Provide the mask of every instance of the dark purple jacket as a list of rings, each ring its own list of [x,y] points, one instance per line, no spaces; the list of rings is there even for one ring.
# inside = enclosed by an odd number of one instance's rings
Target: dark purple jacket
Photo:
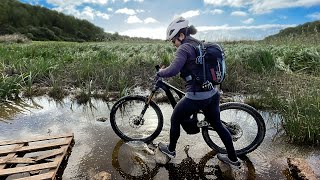
[[[160,77],[171,77],[177,75],[179,72],[184,74],[184,72],[189,72],[193,70],[195,68],[199,68],[199,67],[195,65],[195,60],[197,56],[194,47],[190,44],[197,45],[201,42],[196,39],[190,36],[187,36],[182,42],[182,43],[178,48],[175,55],[175,59],[172,62],[167,68],[163,69],[162,69],[156,74]],[[189,81],[185,83],[186,88],[186,92],[195,92],[202,91],[201,85],[200,84],[195,82],[196,81]]]

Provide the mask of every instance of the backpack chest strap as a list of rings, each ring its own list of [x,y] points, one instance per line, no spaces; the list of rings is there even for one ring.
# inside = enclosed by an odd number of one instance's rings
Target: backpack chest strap
[[[193,80],[193,79],[192,75],[187,75],[189,76],[184,77],[184,80],[187,82]]]

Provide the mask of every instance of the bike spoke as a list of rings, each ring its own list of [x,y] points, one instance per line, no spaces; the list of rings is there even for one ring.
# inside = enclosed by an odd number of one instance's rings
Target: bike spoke
[[[221,117],[222,121],[223,121],[230,124],[232,130],[231,135],[232,133],[233,142],[235,149],[241,149],[246,147],[252,143],[256,137],[258,132],[258,127],[254,118],[249,114],[245,111],[234,109],[228,109],[221,112]],[[210,130],[209,129],[209,133],[210,137],[215,144],[221,147],[224,147],[224,145],[216,131]]]

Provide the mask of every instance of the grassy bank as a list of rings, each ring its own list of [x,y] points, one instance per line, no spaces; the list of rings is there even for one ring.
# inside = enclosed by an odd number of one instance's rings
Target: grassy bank
[[[136,43],[132,42],[92,43],[52,42],[31,42],[23,44],[0,44],[0,69],[1,73],[0,84],[0,99],[13,99],[19,95],[30,96],[39,93],[39,87],[49,87],[46,93],[51,96],[61,98],[69,92],[64,90],[79,89],[77,96],[87,98],[93,96],[108,97],[112,91],[120,92],[120,97],[136,86],[146,86],[151,83],[150,79],[155,73],[154,64],[169,64],[173,57],[175,50],[171,44],[161,42],[157,43]],[[320,45],[301,44],[297,45],[282,45],[278,43],[250,42],[236,42],[232,43],[223,43],[227,56],[228,75],[223,85],[223,91],[247,93],[259,95],[251,102],[257,106],[274,110],[282,114],[283,124],[287,133],[292,140],[298,142],[319,143],[320,126],[318,122],[320,115],[319,89],[320,85]],[[179,78],[169,79],[173,84],[183,88]]]
[[[67,88],[72,89],[77,88],[89,90],[89,85],[92,91],[103,90],[107,92],[112,91],[117,91],[124,92],[128,89],[134,86],[142,86],[149,81],[148,78],[155,72],[154,65],[163,63],[168,64],[174,52],[173,48],[169,46],[163,48],[164,44],[150,44],[152,43],[138,44],[121,42],[117,42],[109,44],[105,43],[79,43],[57,42],[35,42],[26,44],[0,44],[0,67],[3,76],[12,77],[23,75],[24,79],[20,83],[23,88],[24,95],[33,95],[38,88],[33,89],[33,85],[51,87],[56,90],[62,87],[63,89]],[[2,98],[11,96],[9,95],[3,95]],[[12,92],[5,91],[9,94]]]

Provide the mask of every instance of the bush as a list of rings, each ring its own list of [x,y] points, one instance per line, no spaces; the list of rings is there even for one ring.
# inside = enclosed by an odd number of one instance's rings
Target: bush
[[[18,98],[19,93],[22,88],[22,85],[24,78],[22,75],[16,76],[18,75],[13,76],[1,75],[0,78],[0,100],[2,101],[6,99],[14,99]]]
[[[17,33],[18,32],[16,28],[11,26],[12,25],[2,25],[4,26],[0,26],[0,35],[13,34]]]
[[[39,40],[43,41],[50,40],[59,40],[59,39],[52,30],[49,29],[44,27],[31,27],[29,31],[33,34],[34,39],[32,40]]]
[[[311,48],[296,49],[296,50],[286,54],[284,58],[284,63],[289,66],[289,67],[293,72],[297,72],[297,73],[301,72],[307,74],[318,76],[319,76],[320,68],[320,51],[316,48],[313,47]]]
[[[19,34],[14,34],[10,35],[6,35],[0,36],[0,43],[23,43],[30,42],[30,38],[29,40],[25,35]]]
[[[274,69],[275,67],[275,61],[273,56],[270,51],[258,49],[259,50],[254,51],[251,53],[249,55],[247,62],[248,67],[255,72],[259,73],[264,72],[268,72]]]
[[[293,141],[301,143],[318,144],[320,143],[320,127],[319,123],[320,111],[320,92],[317,88],[317,90],[313,90],[307,94],[303,94],[299,95],[296,91],[291,98],[293,98],[282,102],[283,106],[281,110],[283,118],[283,122],[284,128],[286,132],[291,139]]]

